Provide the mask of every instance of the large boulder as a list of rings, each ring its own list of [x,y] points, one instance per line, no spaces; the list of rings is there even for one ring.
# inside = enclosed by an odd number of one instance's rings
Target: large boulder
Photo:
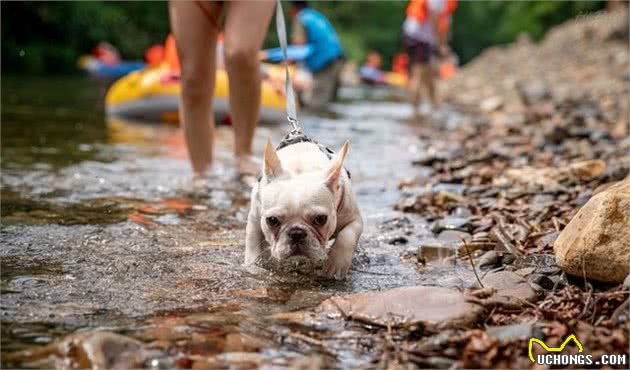
[[[592,197],[574,217],[560,235],[554,244],[554,250],[558,264],[564,271],[580,277],[584,275],[588,278],[608,282],[621,283],[630,271],[630,178],[623,181]]]

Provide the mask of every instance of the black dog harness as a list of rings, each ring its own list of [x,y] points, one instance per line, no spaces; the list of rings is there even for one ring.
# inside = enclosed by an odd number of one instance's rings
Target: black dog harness
[[[335,153],[333,150],[324,145],[309,137],[301,131],[296,131],[292,130],[285,135],[280,142],[276,148],[276,151],[291,145],[305,142],[310,143],[317,145],[320,151],[326,155],[329,160],[332,160],[332,158]],[[351,174],[348,170],[344,168],[349,178],[351,178]],[[262,178],[262,172],[257,179],[259,183]]]
[[[332,155],[334,154],[334,151],[320,143],[309,137],[301,131],[289,131],[283,138],[276,148],[277,151],[285,147],[295,144],[305,142],[312,143],[318,146],[320,150],[329,158],[327,159],[332,159]]]
[[[287,146],[299,143],[305,142],[312,143],[318,146],[319,150],[326,155],[330,161],[335,153],[332,149],[331,149],[326,146],[307,136],[304,132],[300,131],[289,131],[283,138],[276,148],[277,151]],[[351,174],[348,170],[344,168],[349,178],[351,178]]]

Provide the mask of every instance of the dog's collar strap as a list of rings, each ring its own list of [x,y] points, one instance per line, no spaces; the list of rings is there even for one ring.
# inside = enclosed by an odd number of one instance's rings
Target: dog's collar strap
[[[313,139],[309,137],[300,130],[292,130],[285,135],[276,148],[277,151],[288,146],[299,143],[305,142],[312,143],[318,146],[319,149],[326,155],[329,160],[331,160],[335,152],[329,148]],[[262,179],[262,172],[257,176],[257,180],[259,183]],[[351,178],[351,174],[348,170],[344,168],[349,178]]]
[[[316,144],[323,153],[326,154],[329,159],[332,159],[332,154],[334,154],[334,151],[319,143],[302,132],[300,131],[291,131],[286,134],[276,148],[276,150],[279,150],[290,145],[305,142]]]

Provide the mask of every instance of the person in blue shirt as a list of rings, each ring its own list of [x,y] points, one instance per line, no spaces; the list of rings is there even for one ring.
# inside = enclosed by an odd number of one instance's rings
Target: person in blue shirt
[[[290,1],[289,13],[293,19],[292,45],[306,45],[308,51],[303,60],[303,64],[312,73],[313,79],[310,88],[306,90],[302,96],[303,103],[307,106],[314,109],[321,109],[336,98],[340,75],[344,62],[344,51],[334,28],[325,16],[316,10],[309,7],[307,1]]]

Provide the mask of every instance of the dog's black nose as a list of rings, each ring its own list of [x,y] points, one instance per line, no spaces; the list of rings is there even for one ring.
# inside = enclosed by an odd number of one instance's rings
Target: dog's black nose
[[[289,238],[292,242],[300,242],[306,239],[307,234],[305,230],[299,227],[293,227],[288,230],[287,234]]]

